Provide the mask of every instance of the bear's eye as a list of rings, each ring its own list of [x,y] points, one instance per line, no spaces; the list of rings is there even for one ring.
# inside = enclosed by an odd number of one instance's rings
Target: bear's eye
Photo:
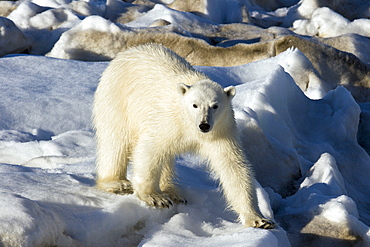
[[[215,109],[218,109],[218,105],[215,105],[211,108]]]
[[[193,104],[193,108],[197,108],[199,107],[195,104]]]

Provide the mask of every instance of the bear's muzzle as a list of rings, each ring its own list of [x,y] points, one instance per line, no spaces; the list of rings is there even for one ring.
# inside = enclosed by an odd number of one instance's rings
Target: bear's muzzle
[[[203,132],[206,133],[210,131],[211,129],[211,128],[210,124],[206,123],[202,123],[199,125],[199,129]]]

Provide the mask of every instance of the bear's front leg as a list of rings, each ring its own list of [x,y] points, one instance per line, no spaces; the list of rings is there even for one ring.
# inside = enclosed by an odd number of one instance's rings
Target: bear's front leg
[[[160,184],[160,190],[165,194],[171,199],[173,203],[180,204],[178,203],[187,204],[187,200],[185,198],[180,192],[180,191],[177,186],[174,182],[175,178],[174,163],[174,158],[171,159],[167,161],[169,162],[163,164],[161,173]]]
[[[204,155],[209,158],[212,170],[216,173],[219,178],[226,199],[229,205],[239,216],[239,218],[245,227],[253,227],[257,228],[270,229],[275,227],[274,222],[263,217],[259,209],[257,200],[256,191],[254,184],[254,175],[251,167],[247,163],[243,153],[240,147],[235,140],[225,138],[223,142],[218,142],[216,146],[212,143],[203,150]]]
[[[170,158],[164,154],[166,152],[157,151],[159,150],[158,146],[151,145],[147,138],[142,139],[146,141],[138,141],[137,145],[132,155],[133,175],[131,179],[134,191],[138,197],[140,199],[145,202],[150,206],[162,208],[168,208],[173,205],[171,198],[166,193],[161,191],[159,186],[163,164],[171,161],[171,158]]]

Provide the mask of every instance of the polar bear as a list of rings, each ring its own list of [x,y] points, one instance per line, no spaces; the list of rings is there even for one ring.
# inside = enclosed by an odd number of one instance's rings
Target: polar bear
[[[186,199],[180,193],[174,182],[174,159],[181,153],[192,152],[208,159],[210,168],[218,177],[228,204],[239,216],[239,220],[247,227],[270,228],[275,227],[273,222],[263,218],[257,204],[253,172],[244,155],[240,146],[231,101],[236,92],[234,87],[223,88],[204,74],[197,71],[186,61],[169,49],[157,44],[145,44],[122,52],[112,61],[103,73],[95,95],[93,112],[97,143],[97,187],[103,190],[116,193],[135,193],[138,197],[149,205],[163,208],[169,207],[175,203],[186,203]],[[126,174],[129,160],[132,164],[132,179],[128,180]]]

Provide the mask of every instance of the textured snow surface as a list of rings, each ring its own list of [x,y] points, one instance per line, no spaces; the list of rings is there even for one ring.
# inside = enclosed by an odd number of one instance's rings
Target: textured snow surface
[[[370,15],[368,1],[337,1],[311,0],[271,1],[205,0],[199,1],[207,6],[205,12],[173,10],[176,1],[157,1],[155,6],[115,1],[26,0],[17,2],[0,1],[0,24],[0,57],[0,105],[0,246],[262,246],[370,246],[370,138],[370,103],[357,104],[352,95],[356,90],[352,87],[332,86],[335,78],[346,78],[348,74],[343,68],[352,69],[364,78],[368,77]],[[166,209],[149,208],[134,195],[115,195],[95,189],[95,141],[91,123],[91,112],[94,93],[101,75],[109,62],[87,62],[59,59],[54,57],[80,56],[105,58],[114,56],[116,50],[125,45],[122,32],[153,32],[153,24],[159,21],[171,23],[160,31],[179,33],[185,37],[203,37],[206,42],[223,38],[212,36],[222,24],[247,22],[245,18],[249,20],[248,35],[256,32],[258,38],[243,40],[236,36],[226,42],[252,43],[261,38],[261,45],[266,37],[295,32],[294,37],[313,36],[317,42],[324,42],[329,51],[338,51],[329,46],[355,54],[337,61],[343,63],[353,56],[356,64],[351,67],[340,67],[326,53],[319,59],[314,61],[308,52],[292,47],[273,57],[262,57],[251,62],[231,67],[196,66],[223,86],[235,85],[237,90],[233,105],[243,147],[256,172],[259,207],[264,215],[278,222],[277,229],[269,230],[243,228],[233,213],[227,210],[221,190],[213,175],[208,171],[206,162],[198,157],[186,154],[176,160],[178,183],[189,203]],[[75,39],[82,32],[90,32],[98,38],[104,37],[97,48],[92,39]],[[118,23],[119,16],[128,12],[127,23]],[[363,99],[368,99],[368,91],[357,90]],[[102,54],[85,52],[86,46]],[[14,54],[26,50],[28,54]]]

